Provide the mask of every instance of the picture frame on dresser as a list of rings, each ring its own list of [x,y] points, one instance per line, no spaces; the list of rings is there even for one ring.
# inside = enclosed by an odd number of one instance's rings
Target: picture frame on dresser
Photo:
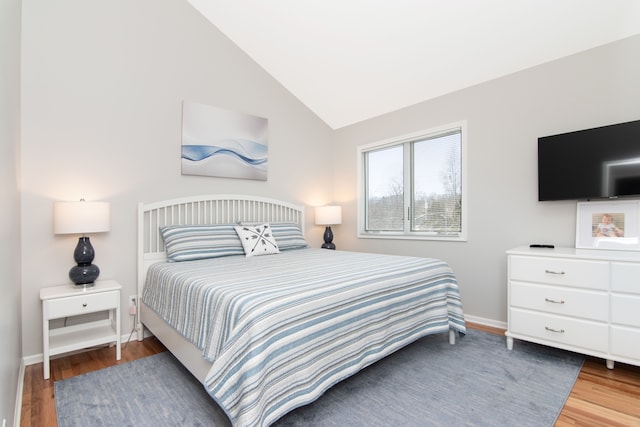
[[[576,242],[575,247],[579,249],[590,249],[636,251],[640,251],[640,200],[627,201],[578,202],[577,207],[576,232]]]

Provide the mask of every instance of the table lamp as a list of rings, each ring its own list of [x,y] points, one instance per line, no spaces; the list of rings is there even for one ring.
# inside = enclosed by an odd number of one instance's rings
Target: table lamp
[[[324,244],[320,247],[327,249],[335,249],[336,247],[334,243],[332,243],[333,235],[330,225],[341,224],[342,215],[341,214],[341,206],[324,206],[315,208],[315,225],[325,225],[326,227],[324,234]]]
[[[54,234],[82,234],[74,251],[74,259],[78,265],[72,267],[69,272],[69,277],[74,284],[84,286],[91,286],[100,274],[98,266],[92,264],[95,254],[89,238],[86,234],[93,233],[107,232],[110,228],[110,219],[109,202],[88,202],[83,200],[76,202],[54,202]]]

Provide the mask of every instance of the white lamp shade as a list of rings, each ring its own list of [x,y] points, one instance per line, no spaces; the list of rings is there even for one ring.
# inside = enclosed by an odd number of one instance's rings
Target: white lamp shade
[[[109,203],[105,202],[94,202],[80,201],[76,202],[54,202],[54,234],[80,234],[106,232],[110,230],[110,211]]]
[[[324,206],[320,207],[315,207],[315,225],[330,225],[341,224],[342,219],[341,206]]]

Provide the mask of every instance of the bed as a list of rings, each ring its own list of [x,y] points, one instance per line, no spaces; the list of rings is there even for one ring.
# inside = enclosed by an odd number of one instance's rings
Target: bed
[[[154,334],[203,385],[234,426],[268,426],[294,408],[313,402],[333,385],[380,359],[426,335],[448,332],[451,345],[466,329],[459,291],[454,274],[444,261],[436,259],[334,251],[309,247],[304,238],[304,207],[272,199],[257,197],[217,195],[184,198],[138,205],[138,339],[142,339],[144,327]]]

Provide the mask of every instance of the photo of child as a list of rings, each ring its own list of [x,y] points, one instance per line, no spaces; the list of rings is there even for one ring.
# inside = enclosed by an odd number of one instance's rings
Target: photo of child
[[[593,224],[597,224],[593,229],[593,237],[624,237],[624,230],[615,225],[617,223],[624,224],[624,213],[616,214],[602,213],[604,214],[593,214]]]
[[[614,201],[599,201],[578,202],[577,207],[576,236],[576,249],[619,250],[624,251],[640,251],[640,200],[626,201],[616,200]]]

